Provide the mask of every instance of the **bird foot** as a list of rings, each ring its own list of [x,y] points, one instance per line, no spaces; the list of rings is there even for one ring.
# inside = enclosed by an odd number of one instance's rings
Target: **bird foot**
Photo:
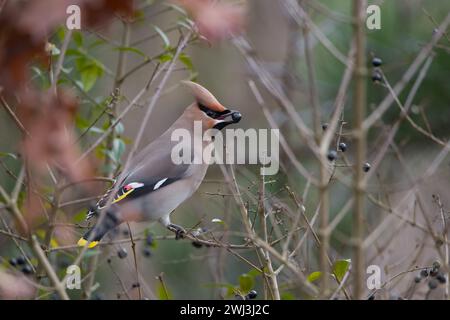
[[[175,233],[175,239],[177,240],[183,238],[186,233],[185,229],[182,227],[175,224],[170,224],[167,228],[171,231]]]

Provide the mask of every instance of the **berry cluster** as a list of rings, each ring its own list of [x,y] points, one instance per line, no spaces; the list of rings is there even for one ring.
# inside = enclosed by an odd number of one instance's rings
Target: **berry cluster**
[[[382,64],[382,60],[379,58],[378,57],[374,57],[372,60],[372,66],[374,67],[371,78],[373,82],[378,83],[382,81],[382,74],[380,68],[379,68]]]
[[[142,250],[142,253],[144,257],[148,258],[152,256],[152,254],[151,247],[155,244],[153,236],[150,232],[146,237],[145,242],[145,246]]]
[[[344,153],[348,150],[348,146],[347,143],[343,142],[339,142],[337,149],[338,150],[332,150],[334,149],[329,150],[327,154],[327,159],[331,162],[335,162],[338,157],[338,151]],[[362,169],[366,173],[371,169],[371,165],[367,162],[363,164]],[[323,123],[322,126],[322,130],[324,131],[328,129],[329,124],[327,123]],[[380,64],[378,65],[381,65],[381,61]]]
[[[434,261],[431,268],[428,268],[422,269],[418,275],[416,275],[414,279],[415,283],[419,283],[424,279],[429,278],[428,285],[429,289],[432,290],[437,288],[439,284],[444,284],[448,281],[447,280],[444,274],[445,273],[440,272],[440,268],[441,266],[439,262],[440,261]]]
[[[11,258],[9,261],[10,265],[14,267],[20,268],[20,271],[25,274],[28,275],[32,274],[33,273],[33,269],[27,262],[25,258],[26,257],[20,256],[16,258]]]

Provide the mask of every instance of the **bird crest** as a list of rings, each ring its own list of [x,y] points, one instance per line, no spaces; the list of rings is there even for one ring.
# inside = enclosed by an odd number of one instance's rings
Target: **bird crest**
[[[227,109],[221,104],[218,101],[212,93],[202,86],[194,82],[190,81],[182,81],[183,84],[190,89],[191,92],[194,96],[198,103],[214,111],[221,112]]]

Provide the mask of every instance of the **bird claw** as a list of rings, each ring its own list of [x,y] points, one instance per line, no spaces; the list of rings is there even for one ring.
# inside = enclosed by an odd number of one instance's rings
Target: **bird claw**
[[[186,233],[185,229],[182,227],[174,224],[170,224],[168,227],[169,230],[175,233],[175,239],[178,240],[182,238],[183,238]]]

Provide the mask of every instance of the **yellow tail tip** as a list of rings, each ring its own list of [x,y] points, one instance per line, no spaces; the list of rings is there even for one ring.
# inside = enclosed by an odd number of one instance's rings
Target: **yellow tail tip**
[[[88,244],[88,241],[85,239],[84,238],[80,238],[77,244],[78,246],[82,247],[86,246],[87,243],[88,248],[93,248],[100,242],[96,241],[93,241]]]

